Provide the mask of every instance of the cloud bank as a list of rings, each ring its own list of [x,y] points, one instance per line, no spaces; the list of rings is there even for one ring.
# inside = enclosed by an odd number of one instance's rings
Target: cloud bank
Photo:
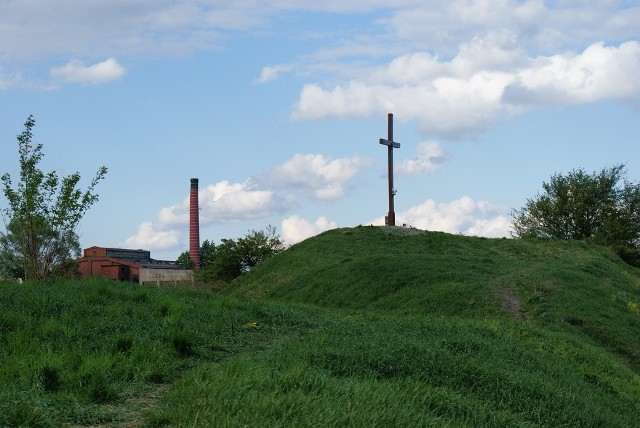
[[[225,180],[199,188],[200,226],[257,220],[284,215],[297,207],[298,201],[305,197],[326,201],[344,196],[350,180],[371,162],[355,157],[333,159],[317,154],[299,154],[263,174],[254,176],[242,183],[231,183]],[[482,201],[475,202],[467,196],[451,202],[439,204],[430,199],[403,212],[396,213],[397,224],[407,224],[421,229],[490,237],[508,236],[510,225],[505,208]],[[163,250],[184,246],[189,222],[189,195],[179,203],[159,210],[156,220],[143,222],[136,233],[124,242],[125,246],[155,250]],[[323,216],[311,221],[293,213],[281,221],[281,235],[287,244],[293,244],[330,229],[338,227],[338,223]],[[417,156],[403,163],[399,169],[408,174],[420,174],[433,171],[441,162],[432,160],[445,158],[445,151],[436,142],[425,142],[418,145]],[[381,217],[363,224],[384,225],[385,218]],[[296,196],[285,193],[295,188]]]
[[[508,217],[508,208],[489,203],[485,201],[475,201],[466,195],[456,200],[438,203],[432,199],[428,199],[422,203],[409,208],[405,211],[396,213],[396,224],[409,226],[425,230],[492,238],[509,237],[512,229],[512,225]],[[281,227],[283,240],[288,244],[293,244],[331,229],[337,228],[339,224],[324,217],[319,217],[313,222],[296,215],[292,215],[282,221]],[[384,217],[380,217],[362,224],[384,225]]]
[[[510,236],[511,224],[508,218],[507,208],[494,205],[484,201],[475,201],[466,195],[454,201],[438,203],[432,199],[428,199],[421,204],[412,207],[405,211],[396,213],[396,225],[405,224],[419,229],[493,238]],[[376,225],[384,225],[384,217],[379,217],[369,223]]]
[[[214,184],[207,185],[200,189],[198,194],[200,209],[200,224],[204,226],[215,223],[223,223],[247,221],[267,217],[285,212],[291,208],[292,200],[278,196],[274,191],[252,189],[247,182],[243,183],[230,183],[225,180]],[[189,224],[189,208],[190,200],[188,194],[181,203],[160,209],[157,223],[163,227]]]
[[[370,165],[370,161],[357,156],[334,159],[319,154],[296,154],[292,158],[264,173],[252,177],[241,183],[231,183],[225,180],[199,188],[200,225],[223,224],[253,221],[286,214],[295,208],[301,199],[310,198],[315,200],[328,201],[343,197],[348,191],[350,182],[357,174]],[[190,198],[187,194],[179,203],[159,209],[156,220],[142,223],[139,227],[137,233],[126,240],[124,245],[154,250],[173,248],[183,244],[186,239],[186,232],[189,221],[189,210]],[[334,222],[321,218],[311,223],[296,216],[292,216],[283,221],[283,237],[288,243],[293,243],[334,226]]]
[[[404,55],[395,59],[386,66],[377,67],[369,76],[353,79],[346,83],[329,86],[309,83],[303,87],[292,117],[299,119],[317,119],[327,117],[360,117],[392,111],[404,120],[416,120],[420,131],[446,138],[459,138],[485,131],[501,120],[530,108],[552,105],[568,105],[615,99],[630,100],[640,98],[640,80],[635,78],[640,72],[640,43],[631,41],[615,46],[606,46],[602,43],[592,44],[581,53],[531,57],[527,56],[502,36],[478,39],[461,47],[459,53],[450,60],[444,60],[433,54],[420,52]]]
[[[269,29],[274,19],[281,15],[318,13],[348,15],[377,13],[370,34],[380,34],[388,45],[390,36],[418,49],[427,47],[450,54],[447,50],[491,29],[500,28],[515,34],[527,48],[543,51],[569,49],[583,44],[585,40],[629,39],[637,36],[640,8],[636,3],[617,0],[596,2],[563,1],[545,2],[534,0],[453,0],[445,2],[434,0],[397,0],[393,2],[381,0],[329,0],[321,2],[305,2],[290,0],[249,0],[230,2],[203,0],[137,0],[133,2],[59,0],[54,3],[46,0],[26,0],[18,2],[0,2],[0,27],[6,35],[0,42],[0,52],[8,58],[66,54],[80,55],[106,51],[128,54],[153,51],[176,53],[178,49],[189,52],[220,47],[220,33],[231,30]],[[346,44],[354,41],[338,35]]]
[[[640,4],[619,0],[597,2],[520,0],[453,0],[445,2],[433,0],[399,0],[392,2],[376,0],[305,2],[289,0],[251,0],[228,2],[205,0],[137,0],[133,2],[59,0],[54,2],[44,0],[0,1],[0,59],[10,75],[65,58],[82,58],[90,62],[100,58],[144,58],[181,57],[198,52],[221,50],[230,38],[240,34],[258,34],[269,37],[283,15],[288,18],[288,36],[296,40],[314,37],[323,38],[322,48],[311,47],[297,57],[285,59],[286,63],[265,65],[254,82],[266,83],[290,71],[314,80],[319,75],[328,77],[324,83],[310,83],[304,89],[296,115],[322,115],[322,111],[312,111],[304,100],[328,92],[337,98],[341,89],[348,98],[356,91],[370,93],[372,84],[381,85],[374,93],[379,94],[388,85],[397,94],[399,89],[388,82],[370,81],[361,77],[370,75],[371,66],[380,65],[392,56],[396,69],[412,61],[411,55],[428,53],[436,58],[435,63],[422,65],[445,69],[442,74],[434,72],[437,76],[458,78],[472,89],[484,79],[501,88],[498,76],[480,76],[481,71],[495,70],[495,61],[502,62],[508,75],[517,74],[517,61],[541,59],[578,52],[603,40],[613,47],[623,41],[637,40],[639,35]],[[362,17],[370,21],[347,32],[330,30],[324,33],[308,34],[304,25],[294,26],[315,13]],[[471,59],[477,76],[452,76],[447,63],[454,57]],[[75,80],[77,65],[54,67]],[[483,55],[474,55],[479,45],[485,45]],[[407,75],[420,71],[409,64]],[[439,88],[435,95],[447,93],[446,88]],[[344,77],[357,77],[353,82],[344,81]],[[428,94],[435,89],[423,88]]]

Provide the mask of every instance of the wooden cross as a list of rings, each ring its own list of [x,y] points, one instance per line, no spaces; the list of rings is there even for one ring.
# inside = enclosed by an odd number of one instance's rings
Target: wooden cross
[[[389,210],[388,214],[385,218],[385,225],[391,226],[395,226],[394,198],[395,194],[393,186],[393,148],[400,148],[400,143],[394,142],[393,139],[393,113],[388,113],[388,139],[380,139],[379,143],[388,146],[388,184]]]

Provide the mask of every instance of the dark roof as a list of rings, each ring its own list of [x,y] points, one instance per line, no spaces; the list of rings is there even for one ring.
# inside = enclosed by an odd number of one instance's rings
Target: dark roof
[[[117,248],[105,248],[107,256],[113,258],[135,262],[141,262],[147,260],[151,260],[150,251],[144,250],[137,250]]]
[[[120,260],[139,265],[144,268],[151,269],[170,269],[183,270],[185,268],[173,261],[151,259],[149,250],[135,249],[111,248],[105,248],[107,257],[109,257]]]
[[[184,270],[184,267],[180,265],[173,261],[149,259],[149,260],[137,262],[144,268],[151,269],[167,269]]]

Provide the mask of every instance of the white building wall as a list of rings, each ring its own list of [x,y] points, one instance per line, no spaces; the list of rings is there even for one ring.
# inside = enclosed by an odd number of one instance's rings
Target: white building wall
[[[139,271],[139,284],[156,284],[157,286],[164,285],[176,285],[179,283],[194,283],[194,272],[190,270],[162,269],[149,269],[141,268]]]

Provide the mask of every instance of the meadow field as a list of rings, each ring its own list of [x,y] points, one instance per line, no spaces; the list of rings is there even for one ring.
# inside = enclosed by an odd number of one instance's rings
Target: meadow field
[[[359,227],[329,231],[300,243],[257,266],[222,290],[153,287],[103,280],[0,283],[0,426],[84,426],[88,427],[147,426],[355,426],[493,427],[502,426],[630,427],[640,425],[640,271],[625,264],[606,249],[581,242],[552,242],[476,238],[399,228]]]

